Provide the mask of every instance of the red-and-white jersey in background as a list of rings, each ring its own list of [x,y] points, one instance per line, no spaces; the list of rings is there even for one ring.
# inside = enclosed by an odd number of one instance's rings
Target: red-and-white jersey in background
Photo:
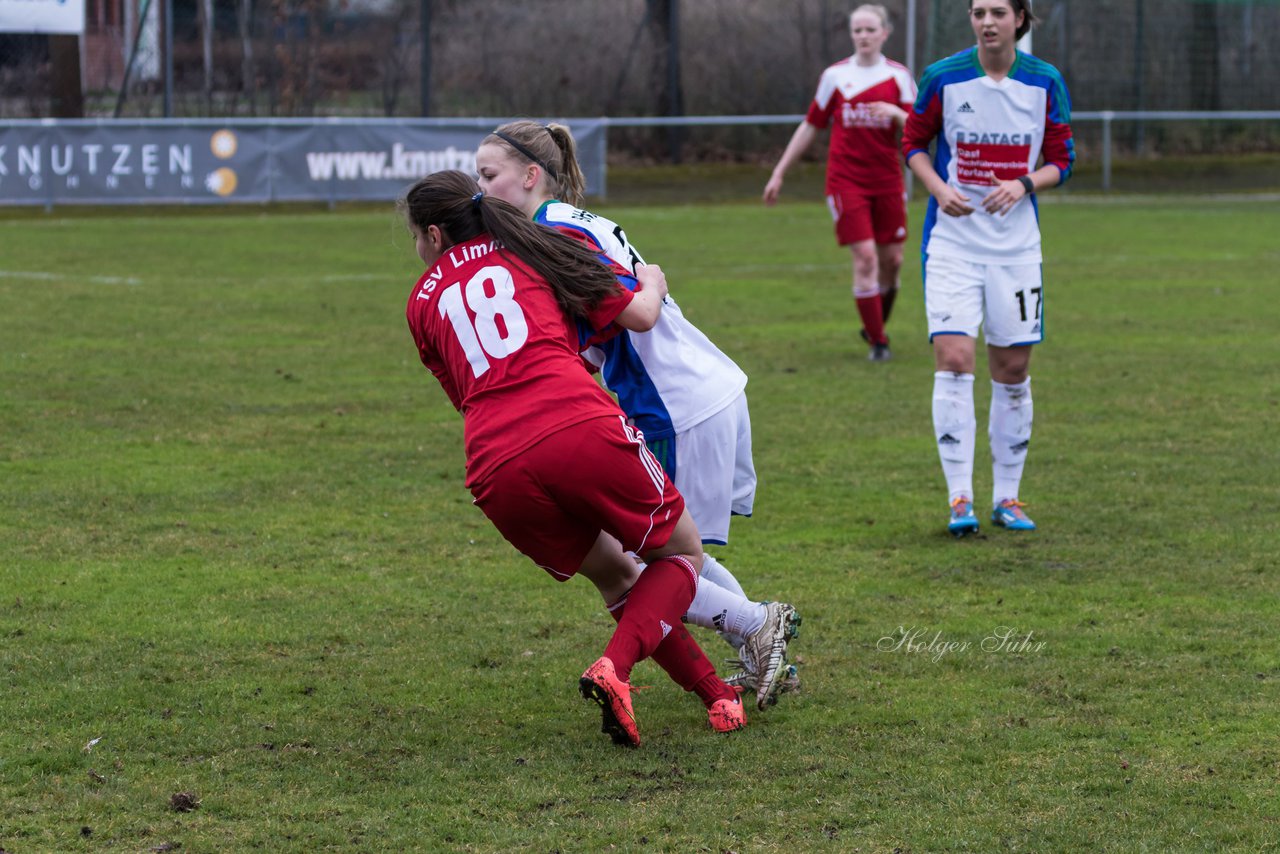
[[[578,355],[577,338],[548,284],[506,253],[487,235],[451,247],[417,282],[408,300],[406,316],[423,364],[436,376],[456,408],[463,414],[468,487],[483,479],[497,467],[557,430],[589,419],[604,416],[623,416],[616,403],[585,370]],[[605,330],[634,297],[632,291],[620,286],[615,294],[604,299],[585,319],[597,328]]]
[[[1028,204],[1018,203],[1005,215],[986,213],[981,204],[993,187],[992,176],[1005,181],[1035,171],[1039,157],[1059,168],[1062,182],[1069,177],[1075,157],[1070,121],[1070,99],[1062,76],[1051,64],[1020,51],[1007,77],[997,82],[984,73],[974,47],[931,65],[923,74],[919,98],[908,116],[901,146],[907,159],[927,149],[937,139],[933,165],[940,176],[967,197],[974,213],[959,218],[939,213],[936,199],[930,199],[922,237],[922,254],[957,258],[976,263],[1014,264],[1037,263],[1042,260],[1035,195]]]
[[[852,56],[827,68],[821,76],[815,97],[808,110],[806,121],[817,129],[831,128],[826,184],[827,195],[850,191],[872,194],[902,191],[903,183],[896,129],[892,120],[874,117],[867,105],[874,102],[889,102],[909,112],[916,97],[916,87],[910,72],[905,66],[882,57],[872,66],[859,66]]]

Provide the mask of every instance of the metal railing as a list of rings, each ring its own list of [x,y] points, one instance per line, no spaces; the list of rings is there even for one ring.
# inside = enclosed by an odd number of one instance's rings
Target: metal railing
[[[1280,110],[1266,111],[1107,111],[1085,111],[1072,113],[1071,120],[1073,124],[1083,121],[1100,121],[1102,125],[1102,189],[1108,192],[1111,188],[1113,122],[1121,121],[1280,121]]]
[[[1074,111],[1071,116],[1072,125],[1088,122],[1100,122],[1102,126],[1102,190],[1109,191],[1112,185],[1113,125],[1116,121],[1280,121],[1280,110],[1254,111],[1119,111]],[[798,124],[805,116],[801,114],[788,115],[662,117],[606,118],[602,120],[607,127],[677,127],[722,126],[761,124]]]

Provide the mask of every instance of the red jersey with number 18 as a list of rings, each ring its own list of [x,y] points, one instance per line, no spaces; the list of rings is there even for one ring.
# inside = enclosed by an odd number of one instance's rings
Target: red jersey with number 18
[[[497,467],[561,428],[595,417],[622,415],[615,401],[587,373],[578,354],[576,336],[548,284],[485,235],[451,247],[417,282],[408,300],[406,316],[423,364],[437,377],[453,404],[463,414],[468,487],[482,480]],[[598,330],[607,327],[634,297],[620,286],[616,294],[602,301],[587,319]]]

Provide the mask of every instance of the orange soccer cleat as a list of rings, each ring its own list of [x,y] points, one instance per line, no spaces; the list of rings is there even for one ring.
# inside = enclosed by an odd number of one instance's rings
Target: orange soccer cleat
[[[601,731],[609,735],[615,744],[638,747],[640,743],[640,737],[630,698],[631,685],[618,677],[612,660],[607,657],[601,657],[585,671],[580,680],[580,690],[583,697],[599,704],[602,711],[602,722]]]
[[[746,717],[745,708],[740,698],[735,690],[735,696],[732,700],[728,699],[721,699],[714,702],[707,710],[710,725],[713,730],[720,733],[729,733],[743,728],[746,724]]]

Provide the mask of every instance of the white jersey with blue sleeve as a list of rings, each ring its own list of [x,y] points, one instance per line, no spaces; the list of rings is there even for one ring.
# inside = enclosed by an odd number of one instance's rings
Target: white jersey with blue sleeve
[[[744,391],[747,381],[745,373],[685,317],[673,297],[667,296],[655,327],[644,333],[624,331],[600,345],[589,348],[583,355],[600,369],[605,386],[616,395],[621,407],[650,442],[680,434],[730,406]],[[545,203],[534,216],[534,221],[585,238],[613,261],[632,272],[645,262],[628,241],[621,227],[609,219],[562,202],[552,201]]]
[[[997,81],[985,74],[975,46],[928,66],[921,80],[918,98],[905,123],[902,145],[905,159],[927,152],[931,142],[937,141],[933,164],[937,174],[967,197],[974,213],[963,217],[940,215],[936,198],[930,198],[922,234],[921,251],[926,256],[958,258],[969,262],[1014,265],[1038,263],[1042,260],[1036,196],[1004,213],[988,213],[981,204],[998,180],[1012,180],[1034,171],[1040,158],[1058,168],[1061,183],[1069,178],[1076,157],[1070,123],[1070,98],[1061,74],[1050,63],[1019,51],[1007,76]]]

